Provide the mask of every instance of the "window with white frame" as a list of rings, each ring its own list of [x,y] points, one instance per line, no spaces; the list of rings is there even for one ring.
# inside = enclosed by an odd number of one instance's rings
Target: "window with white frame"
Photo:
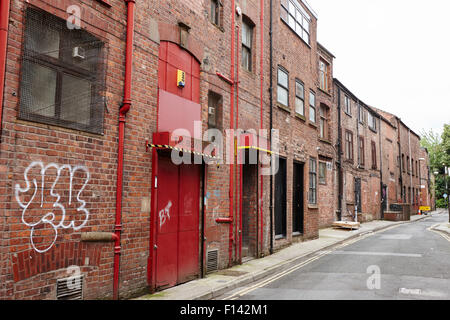
[[[312,91],[310,91],[310,96],[309,103],[310,101],[309,116],[309,120],[314,123],[316,123],[316,104],[315,93]]]
[[[277,99],[278,103],[279,103],[285,106],[289,106],[289,75],[286,70],[282,69],[284,68],[279,67],[278,70],[278,82]]]
[[[297,0],[281,0],[281,19],[287,23],[292,30],[308,44],[310,43],[310,31],[311,19],[310,15],[306,12]]]
[[[298,80],[296,80],[296,94],[295,109],[296,113],[302,116],[306,115],[305,114],[304,97],[305,94],[304,91],[304,84],[302,83]]]

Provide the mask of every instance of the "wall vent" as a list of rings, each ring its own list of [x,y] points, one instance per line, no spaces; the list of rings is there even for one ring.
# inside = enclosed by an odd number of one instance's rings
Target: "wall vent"
[[[216,250],[211,250],[207,252],[207,258],[206,269],[206,273],[210,273],[218,270],[218,249],[214,249]]]
[[[61,279],[57,279],[57,291],[56,296],[57,300],[83,300],[83,275],[80,276],[74,276],[69,278]]]

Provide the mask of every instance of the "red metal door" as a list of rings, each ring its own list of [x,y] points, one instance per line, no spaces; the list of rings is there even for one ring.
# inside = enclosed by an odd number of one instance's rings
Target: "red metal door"
[[[197,165],[180,165],[179,196],[179,227],[178,260],[178,283],[182,283],[193,279],[199,277],[199,224],[200,208],[199,204],[200,190],[200,174],[201,166]]]
[[[166,287],[177,285],[177,277],[178,263],[177,259],[178,245],[178,222],[179,218],[178,213],[179,198],[178,173],[178,167],[172,163],[170,157],[159,156],[159,167],[157,195],[157,205],[156,218],[154,226],[157,230],[156,237],[156,242],[157,248],[156,253],[156,288]]]
[[[200,275],[199,262],[199,209],[201,166],[195,165],[183,165],[177,166],[172,163],[170,157],[160,156],[159,161],[157,196],[157,207],[155,225],[157,229],[156,238],[156,288],[170,287],[196,278]]]

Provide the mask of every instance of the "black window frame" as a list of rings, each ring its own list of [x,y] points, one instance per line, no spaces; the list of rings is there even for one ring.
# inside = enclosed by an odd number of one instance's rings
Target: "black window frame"
[[[295,104],[295,110],[296,114],[298,114],[304,117],[305,117],[305,111],[306,113],[305,106],[305,86],[303,82],[301,80],[297,79],[295,81],[296,85],[295,90],[296,99]],[[302,101],[303,107],[303,112],[301,113],[300,114],[297,110],[297,100],[298,100]],[[300,85],[302,88],[302,93],[300,96],[299,93],[297,92],[298,87],[297,85]]]
[[[308,116],[309,121],[315,124],[317,124],[317,100],[316,93],[312,90],[310,90],[309,101],[309,118]],[[311,120],[311,109],[314,109],[314,120]],[[311,97],[314,97],[314,105],[312,104],[311,103]]]
[[[241,41],[241,66],[246,70],[250,72],[254,71],[253,70],[253,52],[254,32],[255,25],[250,19],[245,16],[244,15],[242,20]],[[244,35],[245,29],[249,30],[250,41],[249,45],[248,43],[244,43]],[[248,65],[244,64],[244,56],[248,56],[248,60],[247,64]],[[248,54],[244,55],[244,53],[245,52]]]
[[[310,158],[309,169],[309,186],[308,199],[308,203],[312,205],[316,205],[318,204],[317,197],[317,159],[313,157]]]

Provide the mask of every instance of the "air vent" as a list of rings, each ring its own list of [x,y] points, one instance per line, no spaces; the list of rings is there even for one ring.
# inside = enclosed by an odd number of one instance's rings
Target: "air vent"
[[[210,273],[218,270],[218,249],[216,249],[207,252],[207,256],[206,273]]]
[[[57,300],[83,300],[83,276],[75,276],[70,278],[60,279],[57,280]]]

